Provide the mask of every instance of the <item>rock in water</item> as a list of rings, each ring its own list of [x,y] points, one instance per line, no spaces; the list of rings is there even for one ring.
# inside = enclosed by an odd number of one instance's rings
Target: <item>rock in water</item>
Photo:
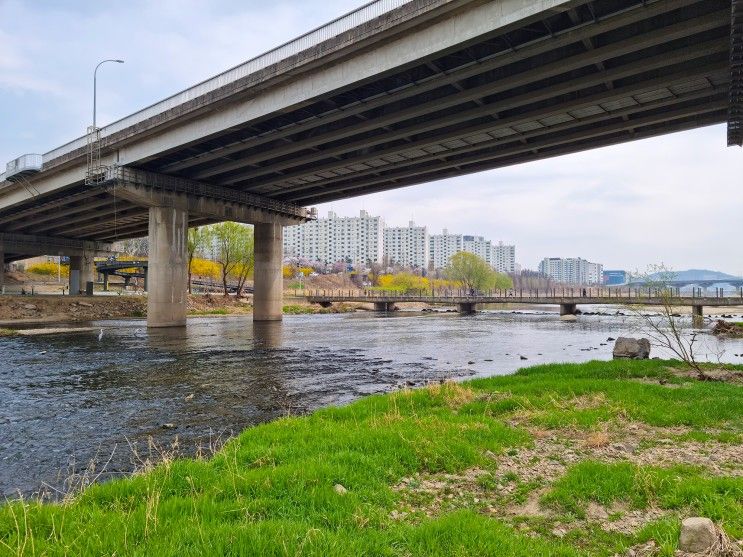
[[[642,338],[638,339],[629,337],[619,337],[615,343],[613,351],[613,359],[633,359],[637,360],[642,359],[648,359],[650,352],[650,343],[648,339]]]
[[[718,535],[717,530],[713,522],[709,518],[701,517],[693,517],[682,520],[681,531],[678,550],[689,553],[706,553],[716,546],[718,542]]]
[[[574,322],[578,321],[576,315],[567,314],[565,315],[560,316],[560,320],[562,321],[569,322]]]

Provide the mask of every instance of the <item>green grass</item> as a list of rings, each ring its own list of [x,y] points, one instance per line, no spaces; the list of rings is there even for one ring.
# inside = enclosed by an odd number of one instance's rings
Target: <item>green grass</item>
[[[575,428],[587,431],[622,419],[660,426],[688,426],[702,433],[709,427],[740,435],[743,412],[743,387],[678,379],[670,374],[667,361],[621,361],[534,367],[509,377],[499,377],[370,397],[341,408],[326,408],[305,417],[290,417],[246,430],[209,460],[181,460],[165,463],[148,473],[93,486],[64,505],[16,501],[0,507],[0,555],[322,555],[458,556],[481,555],[525,556],[567,556],[612,555],[643,539],[656,539],[670,556],[677,538],[678,518],[670,518],[650,524],[634,536],[614,534],[579,523],[562,539],[551,534],[549,519],[531,519],[532,536],[518,530],[515,522],[485,516],[475,504],[409,520],[395,520],[389,515],[401,501],[401,494],[393,488],[404,476],[454,474],[476,467],[497,472],[497,455],[515,454],[534,442],[527,428]],[[637,508],[653,504],[669,509],[693,509],[725,524],[731,534],[743,535],[743,479],[708,477],[699,469],[682,466],[668,468],[638,467],[631,464],[585,461],[573,466],[544,493],[542,501],[567,521],[582,515],[589,500],[608,504],[622,500]],[[513,498],[523,501],[536,485],[508,476],[504,482],[517,486]],[[479,489],[496,492],[500,483],[490,473],[478,479]],[[676,390],[635,378],[664,378],[684,385]],[[333,490],[338,483],[349,491],[342,495]]]
[[[550,492],[543,497],[543,502],[579,516],[583,516],[585,503],[592,501],[608,506],[616,502],[623,502],[636,509],[644,509],[651,505],[664,509],[688,509],[690,514],[708,517],[716,521],[724,521],[728,533],[735,538],[743,537],[743,477],[707,477],[701,469],[681,464],[669,467],[638,466],[628,462],[608,463],[585,461],[570,468],[565,476],[556,482]]]
[[[202,310],[190,311],[189,314],[191,316],[197,316],[220,315],[228,315],[232,313],[237,313],[227,308],[213,308],[215,309]]]
[[[283,313],[290,315],[313,314],[318,312],[317,308],[312,307],[312,306],[296,304],[289,304],[283,306]]]

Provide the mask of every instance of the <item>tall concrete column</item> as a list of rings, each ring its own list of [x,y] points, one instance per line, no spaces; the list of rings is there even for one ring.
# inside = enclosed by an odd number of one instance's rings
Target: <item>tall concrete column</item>
[[[283,228],[281,224],[267,223],[259,223],[254,226],[255,240],[254,297],[253,321],[278,321],[282,319],[283,299],[282,259],[283,241]]]
[[[94,254],[90,252],[84,252],[82,255],[70,256],[69,295],[78,295],[85,292],[87,282],[93,281],[94,277]]]
[[[149,229],[148,244],[149,248],[148,265],[148,292],[147,323],[148,327],[166,327],[185,326],[187,307],[187,280],[188,274],[187,241],[188,213],[185,208],[167,207],[149,207]]]

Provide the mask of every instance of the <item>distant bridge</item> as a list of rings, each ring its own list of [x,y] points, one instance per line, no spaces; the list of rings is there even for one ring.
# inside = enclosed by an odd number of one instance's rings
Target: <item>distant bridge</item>
[[[743,287],[743,278],[733,278],[731,279],[699,280],[681,280],[663,281],[663,283],[671,287],[680,288],[695,286],[702,288],[708,288],[718,284],[726,284],[738,288]],[[647,287],[647,282],[636,281],[626,284],[625,286],[634,288],[639,287]]]
[[[382,291],[347,291],[315,290],[305,292],[306,301],[329,307],[333,302],[372,303],[377,311],[392,311],[397,303],[422,303],[434,305],[454,305],[461,314],[470,314],[475,312],[478,305],[487,304],[511,304],[560,305],[560,315],[576,314],[578,305],[641,305],[658,306],[668,304],[675,306],[691,306],[695,325],[700,325],[703,321],[703,306],[726,307],[743,306],[743,287],[734,295],[725,296],[719,289],[716,296],[682,296],[676,291],[670,293],[650,288],[635,288],[613,289],[601,288],[571,289],[509,289],[493,290],[483,293],[471,294],[461,290],[431,290],[410,294],[404,294]]]

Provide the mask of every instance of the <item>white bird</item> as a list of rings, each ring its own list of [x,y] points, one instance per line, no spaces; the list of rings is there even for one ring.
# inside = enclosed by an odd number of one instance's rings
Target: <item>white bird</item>
[[[103,330],[101,327],[98,337],[98,341],[101,341],[103,337]]]

